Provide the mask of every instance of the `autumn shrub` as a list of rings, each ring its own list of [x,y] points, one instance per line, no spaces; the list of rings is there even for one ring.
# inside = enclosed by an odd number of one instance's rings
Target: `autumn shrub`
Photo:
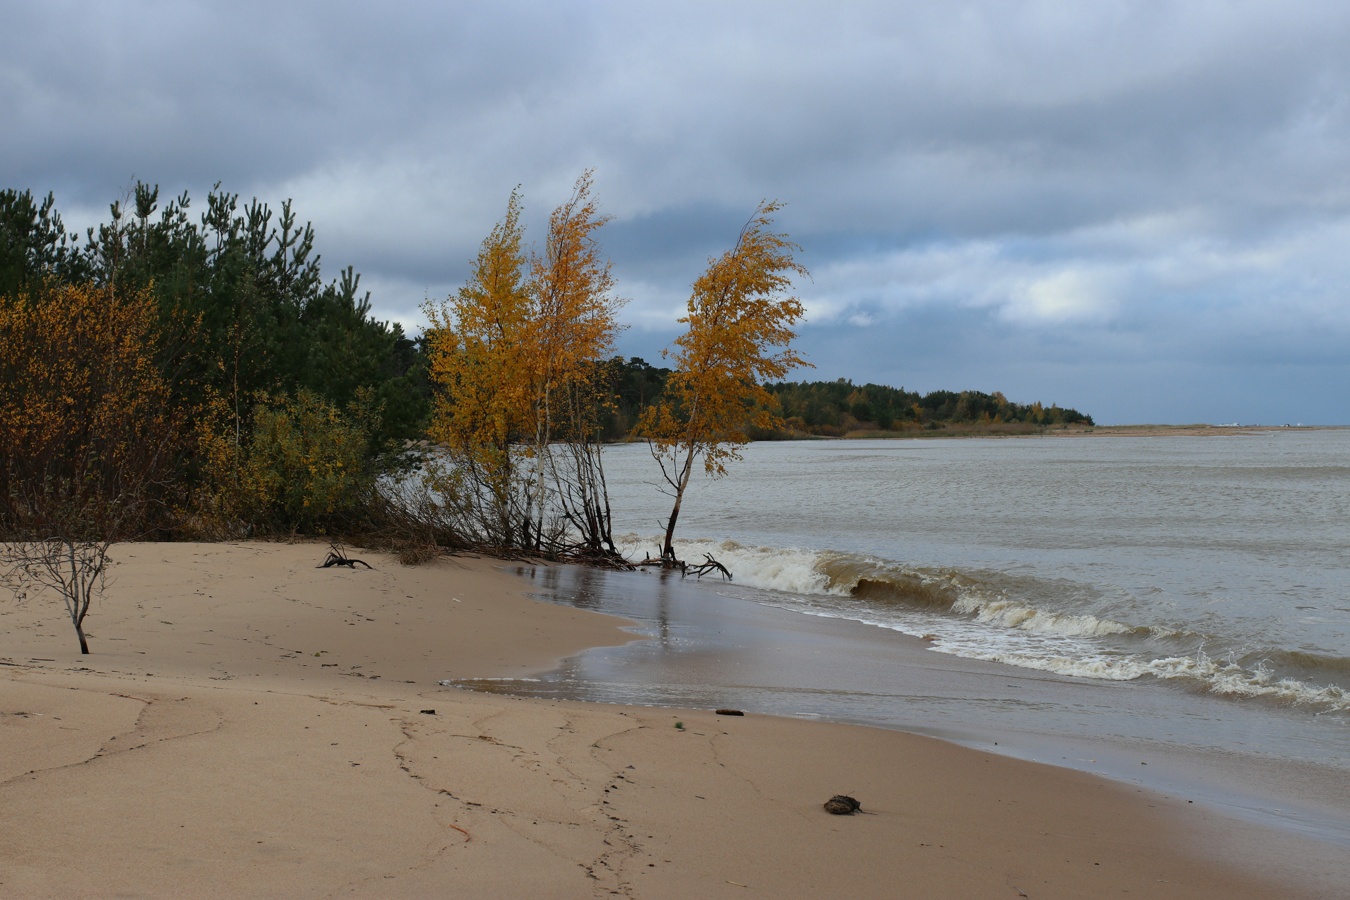
[[[463,511],[447,504],[432,486],[436,479],[429,471],[439,468],[426,446],[408,448],[395,459],[385,458],[387,464],[375,482],[371,504],[363,531],[350,535],[353,544],[393,554],[403,565],[418,565],[438,558],[443,552],[483,547],[468,536],[462,527]]]
[[[252,433],[244,449],[236,495],[225,504],[257,531],[268,533],[334,534],[362,529],[373,501],[376,472],[371,450],[371,437],[378,425],[378,415],[369,392],[358,392],[358,398],[344,410],[303,388],[293,396],[263,397],[255,406],[252,418]]]
[[[47,284],[32,293],[0,299],[0,531],[12,536],[30,533],[46,538],[51,533],[107,538],[141,535],[167,526],[179,487],[175,471],[184,454],[184,417],[155,358],[159,338],[156,301],[148,291],[117,292],[96,286]]]

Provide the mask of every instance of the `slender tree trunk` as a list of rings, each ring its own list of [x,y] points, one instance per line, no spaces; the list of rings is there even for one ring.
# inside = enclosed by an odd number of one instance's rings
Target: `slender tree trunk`
[[[607,482],[603,468],[602,451],[597,443],[594,449],[595,457],[595,466],[594,470],[598,483],[594,499],[597,517],[600,524],[600,538],[611,554],[618,555],[613,539],[612,513],[607,490]]]
[[[664,544],[661,557],[674,562],[675,557],[673,549],[673,536],[681,509],[682,499],[690,479],[694,457],[693,447],[691,447],[681,470],[676,489],[675,499],[672,511],[667,524]]]
[[[672,544],[674,531],[679,515],[680,510],[681,496],[677,495],[673,510],[669,518],[666,530],[664,543],[662,551],[662,558],[671,561],[675,559]]]
[[[84,558],[88,552],[78,554],[75,541],[65,540],[64,545],[66,563],[69,567],[70,579],[67,591],[70,614],[80,644],[82,656],[90,653],[86,636],[83,629],[83,621],[89,609],[97,571],[103,567],[100,559],[96,571],[90,572]],[[98,555],[96,546],[93,551]]]

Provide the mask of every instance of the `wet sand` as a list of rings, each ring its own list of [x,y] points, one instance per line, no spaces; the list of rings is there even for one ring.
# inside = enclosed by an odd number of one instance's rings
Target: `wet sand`
[[[765,717],[523,699],[444,688],[441,679],[516,676],[546,669],[586,647],[629,641],[616,619],[524,598],[521,583],[484,560],[452,559],[413,569],[367,553],[375,571],[317,570],[322,544],[148,544],[117,547],[116,581],[87,620],[93,654],[81,657],[59,601],[0,604],[0,897],[178,896],[793,897],[832,895],[878,897],[1200,897],[1339,896],[1344,872],[1319,868],[1314,846],[1123,784],[893,731]],[[861,799],[863,815],[831,817],[820,805],[836,792]]]
[[[850,619],[806,614],[737,584],[660,574],[521,564],[507,567],[531,584],[533,597],[629,619],[648,640],[589,649],[553,670],[522,680],[468,680],[471,689],[551,699],[700,708],[739,707],[756,713],[868,725],[926,735],[1003,755],[1075,769],[1219,809],[1222,813],[1350,849],[1350,784],[1344,758],[1343,724],[1298,710],[1264,709],[1168,684],[1073,677],[937,652],[919,638]]]

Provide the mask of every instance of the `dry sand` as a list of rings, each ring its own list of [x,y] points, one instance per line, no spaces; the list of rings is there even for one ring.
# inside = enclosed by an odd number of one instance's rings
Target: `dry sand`
[[[117,548],[116,582],[89,615],[92,654],[82,658],[60,604],[53,597],[0,605],[0,897],[954,897],[1005,898],[1338,896],[1335,873],[1317,871],[1303,844],[1221,819],[1209,810],[1083,775],[881,730],[789,720],[511,699],[443,688],[440,679],[536,672],[585,647],[628,640],[614,619],[525,599],[519,582],[482,560],[452,559],[408,569],[381,555],[365,555],[375,570],[317,570],[322,544],[131,544]],[[821,803],[840,791],[861,799],[863,815],[831,817]]]

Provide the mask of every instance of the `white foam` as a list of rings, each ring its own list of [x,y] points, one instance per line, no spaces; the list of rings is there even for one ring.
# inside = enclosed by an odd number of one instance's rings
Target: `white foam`
[[[1278,703],[1342,712],[1350,711],[1350,695],[1340,687],[1312,684],[1288,678],[1280,678],[1265,670],[1247,670],[1236,664],[1215,661],[1202,654],[1152,659],[1131,655],[1088,654],[1084,655],[1057,655],[1045,652],[1049,648],[1012,648],[983,645],[958,639],[947,641],[939,639],[933,645],[934,650],[964,657],[996,662],[1068,676],[1106,680],[1127,681],[1149,676],[1167,680],[1181,679],[1195,681],[1212,693],[1222,696],[1263,699]]]
[[[791,594],[826,595],[830,593],[828,577],[816,569],[821,555],[818,551],[744,546],[732,541],[689,540],[675,542],[679,558],[694,562],[701,560],[705,553],[713,556],[733,573],[735,582],[752,587]],[[644,549],[659,545],[659,538],[640,539],[632,535],[624,537],[621,549],[631,558],[640,557]]]
[[[1198,677],[1208,685],[1211,692],[1227,696],[1261,698],[1301,706],[1313,706],[1340,711],[1350,711],[1350,696],[1340,687],[1319,685],[1276,676],[1263,666],[1250,671],[1232,662],[1222,663],[1210,659],[1203,654],[1198,654],[1199,658],[1193,661],[1194,669],[1189,672],[1183,668],[1175,675],[1160,675],[1160,677]]]
[[[1130,633],[1135,630],[1127,625],[1107,619],[1102,619],[1089,615],[1055,614],[1005,599],[989,600],[968,592],[963,594],[953,606],[953,612],[971,615],[978,621],[1037,634],[1072,637],[1101,637],[1109,635]]]

